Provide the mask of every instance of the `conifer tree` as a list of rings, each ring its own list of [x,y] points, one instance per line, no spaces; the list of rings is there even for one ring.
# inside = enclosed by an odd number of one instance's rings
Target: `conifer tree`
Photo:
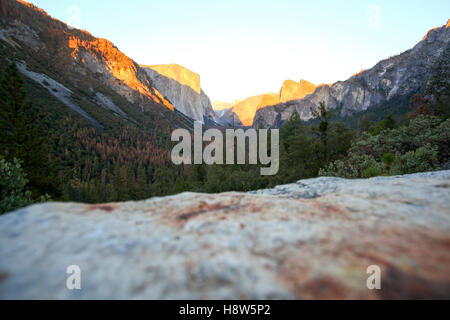
[[[29,181],[27,187],[32,193],[34,198],[39,198],[41,194],[48,194],[54,197],[59,197],[61,193],[59,181],[56,168],[54,164],[50,163],[47,136],[39,125],[38,112],[26,98],[23,81],[15,63],[11,63],[6,69],[0,83],[0,130],[2,134],[0,146],[5,157],[9,161],[13,161],[14,158],[20,159],[23,164],[23,169]]]
[[[365,115],[362,119],[360,125],[359,132],[360,134],[365,132],[369,131],[372,126],[372,122],[368,115]]]
[[[135,192],[135,194],[136,200],[140,200],[148,198],[150,195],[149,185],[148,184],[146,171],[144,166],[140,163],[138,166],[137,173]]]
[[[328,147],[330,120],[336,115],[326,109],[325,102],[320,102],[318,110],[314,109],[312,111],[312,115],[320,121],[319,125],[313,131],[320,140],[322,145],[322,152],[324,164],[328,163],[329,156]]]

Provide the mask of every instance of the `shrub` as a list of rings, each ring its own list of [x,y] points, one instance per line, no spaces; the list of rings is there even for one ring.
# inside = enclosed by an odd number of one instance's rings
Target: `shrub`
[[[25,186],[28,182],[23,171],[19,160],[15,159],[13,163],[8,162],[2,158],[0,160],[0,192],[1,196],[0,205],[0,214],[2,214],[25,206],[32,203],[31,196],[31,192],[25,190]]]
[[[363,178],[370,178],[379,176],[383,173],[378,169],[380,168],[374,167],[370,167],[366,169],[363,174]]]
[[[431,116],[420,115],[410,121],[408,125],[393,129],[387,129],[376,135],[362,133],[352,145],[348,154],[344,159],[333,162],[324,169],[320,171],[320,175],[336,176],[346,178],[367,178],[383,174],[392,175],[400,175],[435,170],[442,166],[450,158],[450,119],[445,120]]]
[[[385,170],[387,175],[390,175],[391,171],[391,167],[393,163],[395,160],[395,155],[394,155],[390,153],[385,153],[382,158],[382,162],[383,162],[385,166]]]
[[[431,171],[435,170],[439,167],[438,158],[438,148],[429,144],[416,150],[408,152],[402,156],[398,157],[393,166],[392,173],[397,175],[404,174],[410,174],[420,172]]]
[[[13,163],[8,162],[0,155],[0,193],[1,197],[0,202],[0,214],[2,214],[18,209],[37,202],[39,203],[49,201],[52,199],[49,195],[40,196],[37,201],[32,199],[32,193],[28,190],[26,188],[28,181],[24,172],[21,166],[21,161],[15,158]]]

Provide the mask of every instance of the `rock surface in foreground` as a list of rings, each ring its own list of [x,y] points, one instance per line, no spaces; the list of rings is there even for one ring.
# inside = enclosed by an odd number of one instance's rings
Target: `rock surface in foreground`
[[[81,299],[92,298],[133,299],[336,299],[450,298],[450,171],[407,176],[352,181],[333,178],[321,178],[252,193],[230,193],[215,195],[186,194],[140,202],[100,205],[61,204],[52,203],[25,208],[0,218],[0,298],[32,298]],[[81,269],[81,291],[66,290],[66,267],[77,264]],[[366,289],[367,267],[371,265],[380,265],[382,290]]]

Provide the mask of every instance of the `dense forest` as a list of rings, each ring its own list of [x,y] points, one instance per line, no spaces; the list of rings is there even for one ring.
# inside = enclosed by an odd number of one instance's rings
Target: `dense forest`
[[[55,104],[38,84],[23,78],[15,64],[11,63],[2,73],[0,88],[0,129],[2,133],[0,163],[1,168],[0,191],[1,195],[0,212],[7,212],[31,203],[51,200],[95,203],[145,199],[154,196],[162,196],[188,191],[212,193],[228,191],[250,191],[319,176],[336,176],[348,178],[366,178],[381,175],[393,175],[440,169],[449,164],[450,138],[448,64],[442,65],[435,71],[433,80],[426,89],[410,98],[410,110],[401,113],[395,112],[395,106],[368,110],[345,119],[337,117],[336,110],[328,110],[322,102],[314,112],[317,119],[308,123],[303,122],[296,112],[280,129],[280,170],[276,176],[260,176],[260,166],[250,165],[193,165],[175,166],[170,161],[170,150],[173,145],[170,141],[171,127],[152,122],[147,124],[120,121],[111,116],[108,128],[103,131],[94,128],[74,114],[66,111],[62,116],[59,110],[41,107]],[[148,114],[148,120],[156,117]]]

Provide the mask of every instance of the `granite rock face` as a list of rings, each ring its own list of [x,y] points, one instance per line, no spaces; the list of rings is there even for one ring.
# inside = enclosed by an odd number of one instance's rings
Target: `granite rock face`
[[[42,10],[27,1],[0,0],[0,39],[9,45],[8,50],[21,52],[21,56],[31,56],[41,64],[40,68],[28,64],[29,72],[23,72],[28,77],[33,73],[42,79],[44,71],[52,82],[63,82],[91,94],[92,102],[110,110],[122,117],[127,118],[126,114],[118,107],[114,107],[109,96],[103,94],[111,91],[120,96],[141,110],[153,108],[158,105],[173,111],[174,107],[152,84],[144,69],[118,49],[114,44],[106,39],[97,38],[86,31],[75,29],[60,21],[54,19]],[[58,93],[54,95],[72,110],[79,109],[74,107],[75,103],[64,98]],[[97,128],[102,127],[90,119],[93,115],[88,115],[85,110],[75,111],[80,114]],[[30,77],[40,83],[35,77]]]
[[[313,84],[303,79],[298,82],[291,80],[287,80],[284,82],[279,94],[280,103],[301,99],[314,92],[317,87]]]
[[[311,108],[317,107],[320,102],[324,101],[329,109],[338,109],[341,116],[347,116],[360,111],[364,111],[371,107],[375,107],[399,97],[407,97],[424,89],[432,76],[435,69],[444,57],[448,58],[450,47],[450,20],[446,25],[429,31],[427,35],[412,49],[401,54],[382,61],[369,70],[361,72],[345,81],[340,81],[330,85],[319,86],[314,93],[298,100],[258,109],[254,121],[254,126],[270,128],[278,127],[290,118],[295,110],[304,121],[312,119]]]
[[[192,119],[205,123],[209,120],[218,123],[219,119],[213,110],[210,99],[200,87],[200,75],[197,74],[177,64],[170,64],[168,65],[142,66],[151,80],[153,85],[173,104],[176,109]]]
[[[298,82],[291,80],[286,80],[283,84],[278,94],[272,93],[268,93],[250,97],[241,101],[235,102],[226,112],[222,112],[219,116],[221,120],[227,123],[232,123],[233,119],[232,120],[233,114],[237,118],[242,125],[248,127],[253,125],[255,117],[258,111],[267,107],[272,106],[291,101],[296,101],[305,97],[315,91],[316,87],[315,85],[305,80],[301,80]],[[236,118],[234,122],[236,123]]]
[[[319,178],[251,193],[231,193],[208,195],[190,193],[138,202],[97,205],[51,203],[32,206],[0,217],[0,299],[88,299],[317,299],[386,299],[409,298],[450,298],[450,171],[396,177],[383,177],[366,180],[346,180],[335,178]],[[75,264],[81,268],[81,290],[68,291],[66,268]],[[367,290],[367,268],[373,264],[381,268],[381,290]]]

